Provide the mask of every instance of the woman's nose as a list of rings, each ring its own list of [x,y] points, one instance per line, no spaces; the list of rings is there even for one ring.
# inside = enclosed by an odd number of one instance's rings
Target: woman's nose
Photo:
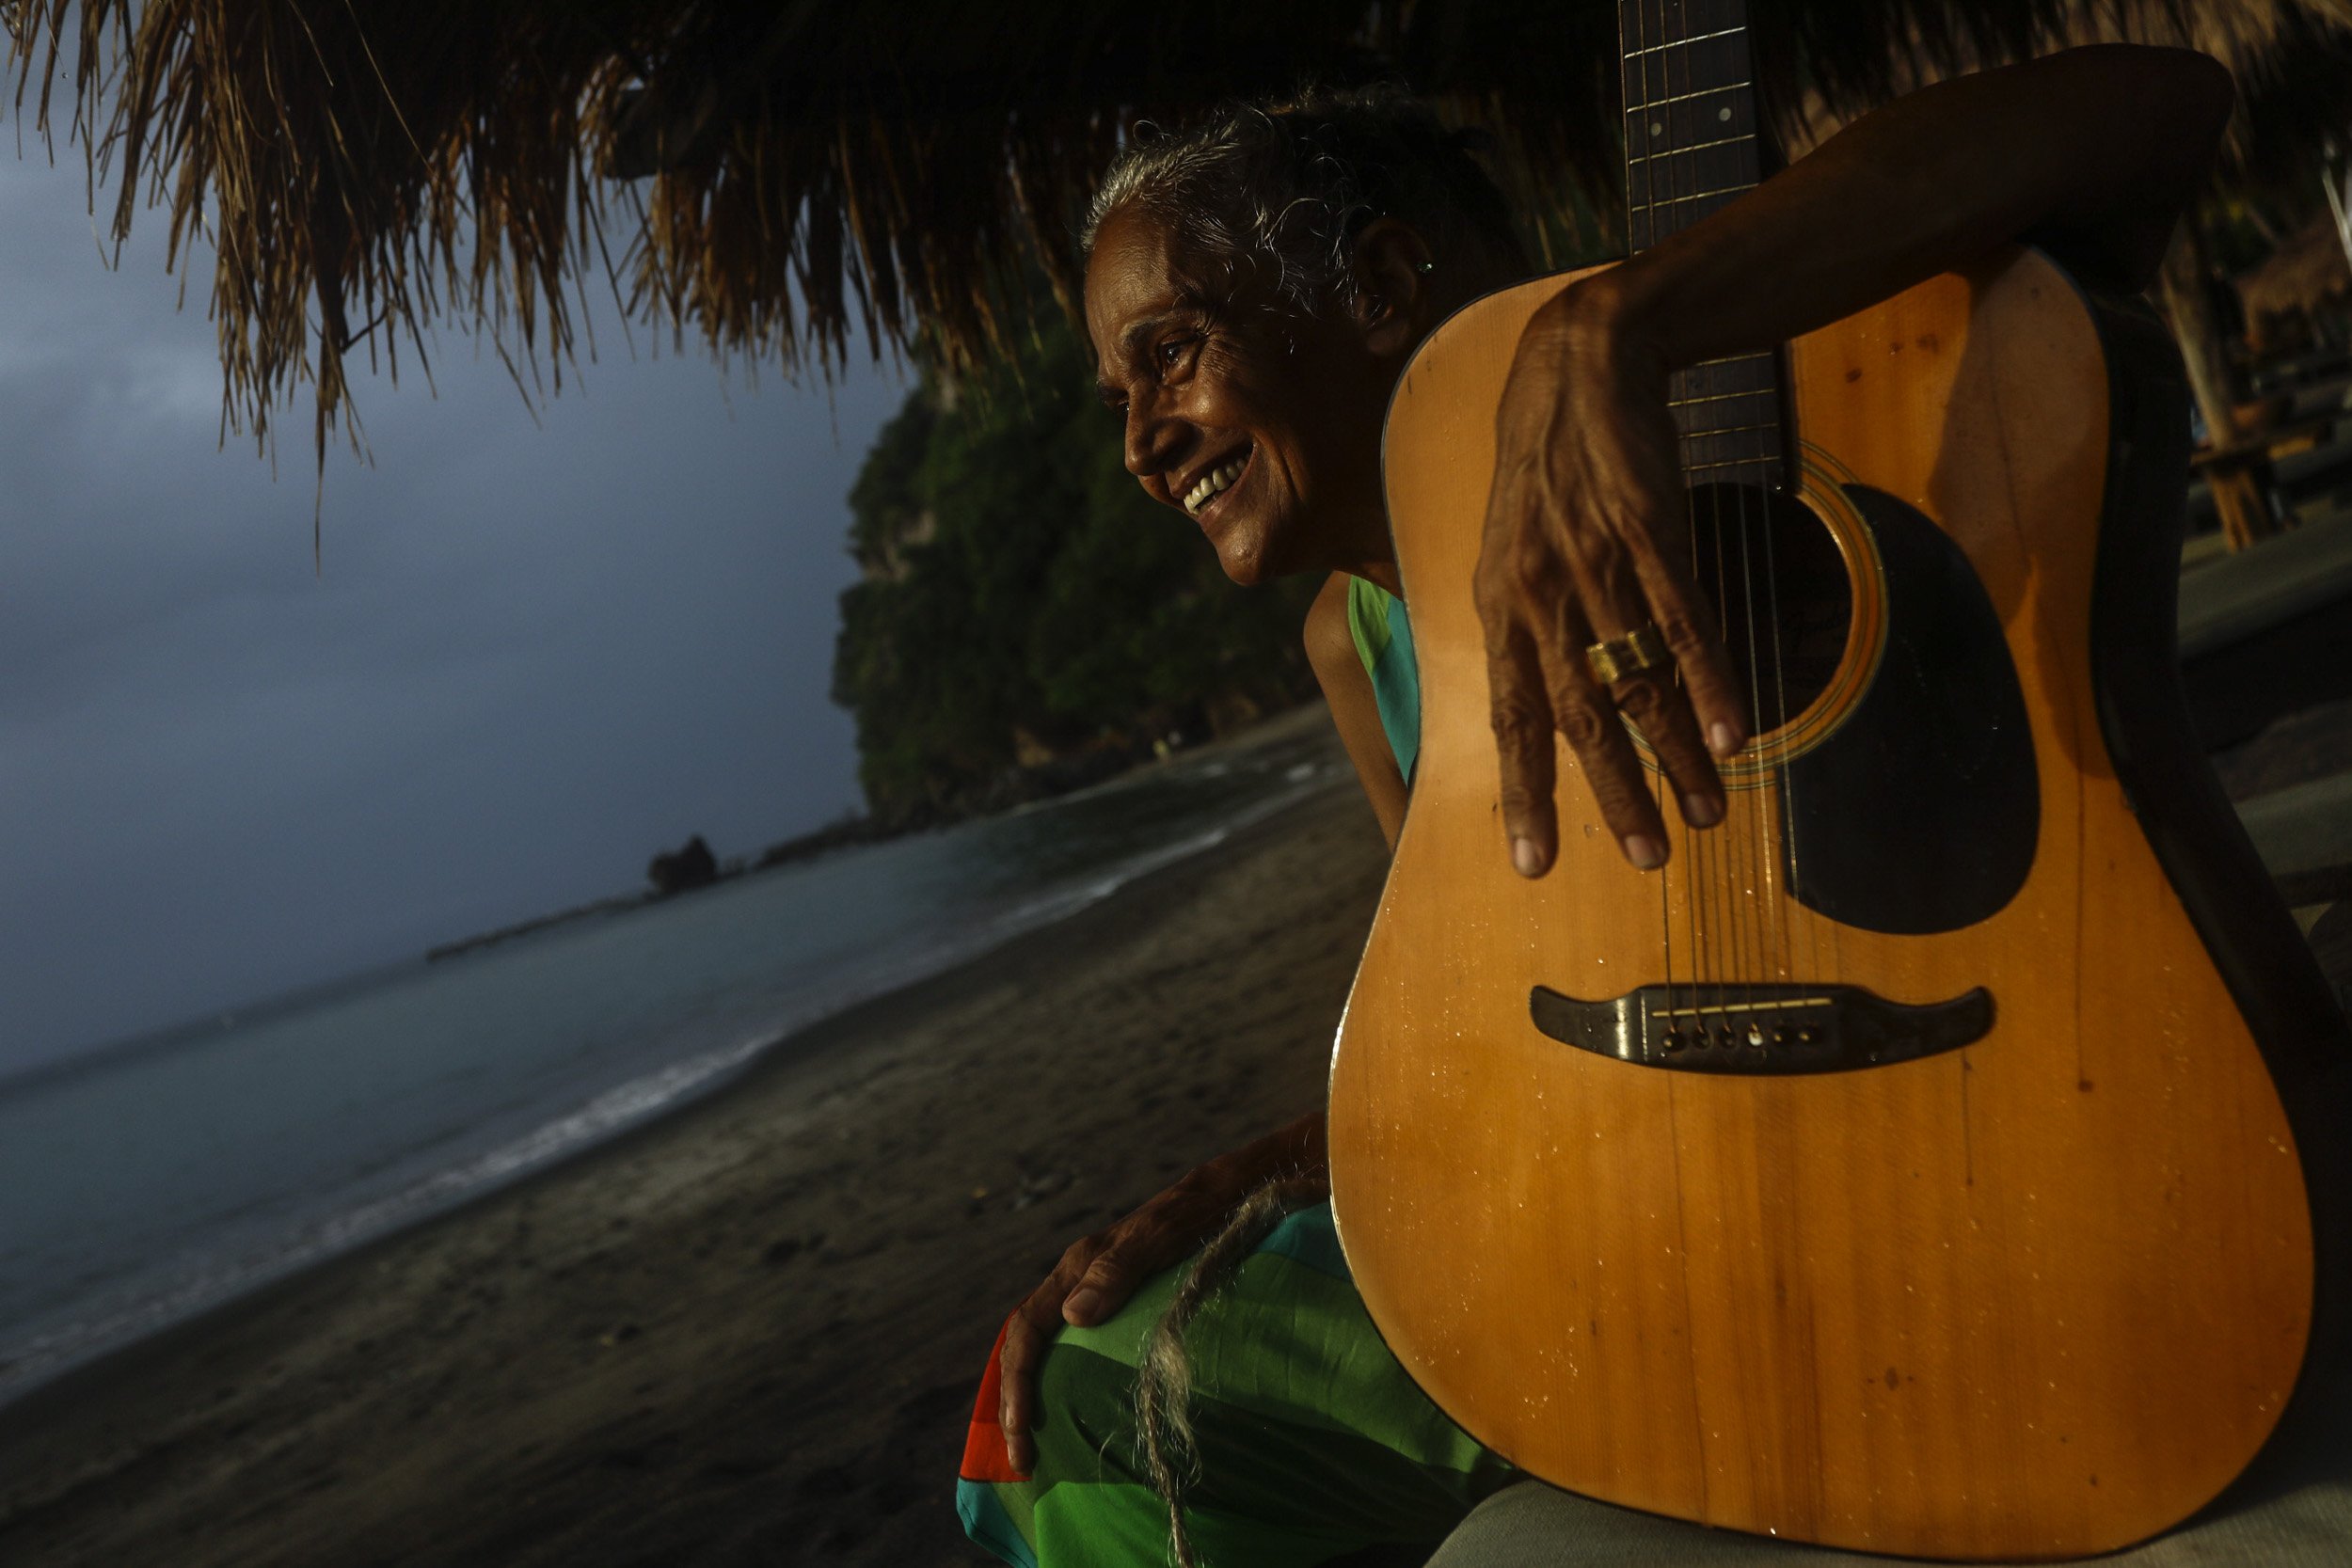
[[[1183,425],[1157,406],[1157,400],[1136,399],[1130,404],[1124,439],[1124,465],[1128,470],[1141,480],[1165,471],[1184,437]]]

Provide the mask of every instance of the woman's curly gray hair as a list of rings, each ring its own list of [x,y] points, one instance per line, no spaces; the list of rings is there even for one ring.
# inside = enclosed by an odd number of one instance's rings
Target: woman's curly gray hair
[[[1311,88],[1281,103],[1229,104],[1185,131],[1169,133],[1144,126],[1108,170],[1090,206],[1081,238],[1090,255],[1103,224],[1115,213],[1132,207],[1170,226],[1195,253],[1229,267],[1236,277],[1255,273],[1269,282],[1275,301],[1310,316],[1357,305],[1351,253],[1357,234],[1376,216],[1394,215],[1419,232],[1441,265],[1474,252],[1482,266],[1502,263],[1517,276],[1528,270],[1508,201],[1474,156],[1476,133],[1448,130],[1432,111],[1396,87]]]

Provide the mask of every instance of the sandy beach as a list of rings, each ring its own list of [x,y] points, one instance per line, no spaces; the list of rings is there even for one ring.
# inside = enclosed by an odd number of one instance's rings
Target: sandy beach
[[[724,1090],[559,1167],[99,1362],[0,1412],[0,1561],[10,1568],[323,1564],[980,1564],[952,1515],[952,1481],[977,1378],[998,1321],[1076,1236],[1121,1214],[1189,1166],[1286,1121],[1320,1101],[1329,1044],[1387,863],[1370,810],[1337,768],[1315,794],[1200,855],[1138,880],[1076,917],[788,1039]],[[2343,764],[2352,708],[2315,711],[2217,761],[2233,795],[2251,795]],[[2337,984],[2352,987],[2352,926],[2341,905],[2310,934]],[[1318,709],[1276,724],[1326,724]]]
[[[1338,777],[1310,799],[1052,928],[800,1035],[722,1092],[584,1157],[93,1365],[0,1412],[0,1563],[32,1565],[697,1563],[976,1564],[952,1513],[952,1482],[975,1384],[997,1323],[1075,1236],[1126,1212],[1185,1168],[1286,1121],[1319,1101],[1331,1037],[1386,866],[1375,821],[1354,787]]]

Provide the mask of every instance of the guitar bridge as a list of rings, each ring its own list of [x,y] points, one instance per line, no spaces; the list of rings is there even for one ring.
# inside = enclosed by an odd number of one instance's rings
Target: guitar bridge
[[[1913,1060],[1966,1046],[1988,1034],[1994,1018],[1993,997],[1980,986],[1944,1002],[1899,1004],[1851,985],[1705,983],[1645,986],[1611,1000],[1582,1001],[1539,986],[1530,991],[1530,1018],[1546,1036],[1582,1050],[1642,1066],[1715,1074],[1778,1075],[1843,1071]]]

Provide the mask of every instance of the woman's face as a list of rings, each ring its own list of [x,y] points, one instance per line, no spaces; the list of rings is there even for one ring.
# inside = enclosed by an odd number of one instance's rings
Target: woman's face
[[[1275,307],[1264,290],[1214,273],[1151,216],[1124,208],[1103,223],[1089,267],[1085,301],[1104,401],[1124,420],[1124,462],[1152,496],[1196,521],[1235,582],[1249,583],[1294,572],[1354,567],[1389,552],[1379,483],[1380,425],[1397,366],[1367,341],[1366,329],[1343,316],[1315,320]]]

